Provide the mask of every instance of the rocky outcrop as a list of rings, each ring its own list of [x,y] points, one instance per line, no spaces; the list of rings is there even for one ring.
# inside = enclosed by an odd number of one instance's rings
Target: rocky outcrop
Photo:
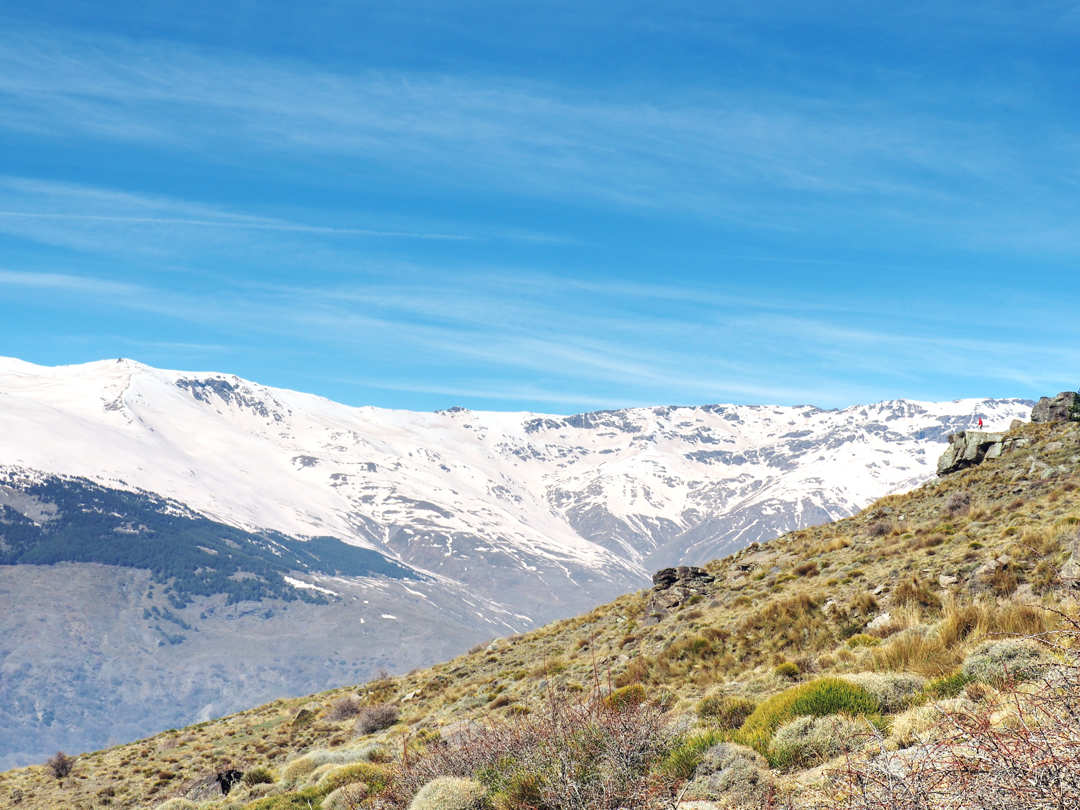
[[[652,580],[654,584],[649,596],[645,624],[656,624],[673,610],[685,603],[693,596],[704,596],[711,592],[710,586],[716,579],[703,568],[690,566],[680,566],[661,570],[653,575]]]
[[[1063,543],[1068,556],[1060,568],[1059,579],[1063,585],[1072,588],[1080,588],[1080,534],[1074,534]]]
[[[1012,578],[1014,589],[1016,584],[1015,564],[1009,555],[1004,554],[988,560],[972,572],[968,579],[967,588],[974,593],[983,593],[993,590],[999,590],[1002,584]]]
[[[310,725],[316,719],[317,709],[313,704],[308,704],[298,710],[291,721],[292,727],[304,727]]]
[[[936,473],[941,476],[978,464],[985,460],[996,458],[1013,449],[1028,444],[1027,438],[1007,434],[976,431],[962,431],[948,435],[949,446],[939,459]]]
[[[1069,391],[1060,393],[1054,397],[1042,397],[1033,407],[1031,417],[1032,423],[1040,423],[1080,421],[1080,395],[1076,392]]]

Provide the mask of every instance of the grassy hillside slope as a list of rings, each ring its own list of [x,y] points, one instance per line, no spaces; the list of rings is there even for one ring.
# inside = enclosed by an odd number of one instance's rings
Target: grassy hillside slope
[[[1001,683],[995,669],[1046,666],[1041,654],[1015,642],[1007,649],[986,642],[1047,631],[1063,619],[1039,603],[1072,614],[1071,588],[1080,574],[1080,425],[1023,425],[1014,432],[1031,442],[1025,447],[902,495],[883,498],[853,518],[793,533],[707,565],[715,581],[656,624],[647,622],[648,591],[627,595],[581,616],[488,644],[437,666],[301,699],[281,700],[231,716],[78,757],[67,776],[41,765],[0,774],[0,805],[24,808],[151,808],[179,796],[206,808],[311,808],[394,807],[517,810],[576,806],[554,798],[552,782],[582,780],[607,798],[577,799],[581,807],[618,806],[620,790],[642,806],[674,806],[681,796],[748,808],[771,800],[820,803],[833,787],[821,763],[838,762],[856,737],[877,733],[893,749],[908,747],[930,728],[935,701],[991,701]],[[212,776],[231,767],[248,775],[224,798]],[[440,773],[462,778],[412,798],[421,783]],[[548,750],[544,764],[531,761],[529,751]],[[569,770],[549,770],[565,754]],[[582,728],[597,731],[583,747]],[[177,799],[165,807],[193,807]]]

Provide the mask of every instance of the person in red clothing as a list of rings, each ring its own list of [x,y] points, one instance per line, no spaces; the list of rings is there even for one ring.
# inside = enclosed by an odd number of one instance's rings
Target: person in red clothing
[[[978,420],[978,428],[981,429],[983,428],[983,421],[981,417]]]

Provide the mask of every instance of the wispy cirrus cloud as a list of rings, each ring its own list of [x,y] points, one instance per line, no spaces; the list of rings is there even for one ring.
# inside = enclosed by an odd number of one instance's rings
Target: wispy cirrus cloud
[[[643,36],[687,46],[685,60],[670,74],[642,61],[599,76],[571,65],[532,70],[544,61],[404,60],[392,52],[377,70],[372,59],[287,58],[265,41],[216,48],[180,32],[168,40],[7,25],[0,41],[0,248],[5,251],[0,315],[24,325],[0,336],[35,346],[98,326],[108,351],[157,351],[170,358],[216,351],[226,369],[242,351],[287,355],[326,380],[328,366],[351,365],[358,390],[484,399],[577,408],[653,402],[778,401],[840,405],[871,398],[941,392],[1049,387],[1078,362],[1067,304],[1080,247],[1079,144],[1072,131],[1070,64],[1042,66],[1030,49],[973,78],[964,56],[928,56],[911,42],[951,47],[950,35],[902,24],[913,11],[876,3],[859,15],[846,1],[827,8],[744,2],[718,12],[693,4],[629,11],[618,43],[590,57],[598,63]],[[609,30],[614,6],[563,3],[552,26],[550,9],[513,11],[543,24],[547,43],[561,41],[559,24],[586,33]],[[995,2],[978,34],[1012,49],[1003,20],[1024,14]],[[920,20],[965,21],[978,9],[933,8],[919,0]],[[1050,32],[1053,2],[1017,29],[1025,38]],[[852,34],[864,26],[897,49],[880,59]],[[468,3],[471,20],[494,10],[486,3]],[[791,37],[789,19],[813,31]],[[502,38],[496,25],[475,35]]]
[[[584,285],[585,300],[567,301],[565,288],[553,283],[542,296],[528,283],[529,296],[488,290],[479,302],[469,282],[417,285],[385,277],[349,293],[338,286],[241,284],[202,293],[140,283],[124,283],[65,274],[0,270],[0,286],[69,293],[78,297],[82,311],[146,313],[195,328],[195,334],[227,322],[230,333],[296,341],[349,355],[360,348],[385,358],[384,379],[376,375],[334,378],[368,392],[393,391],[475,400],[542,403],[564,410],[646,404],[764,401],[839,406],[872,399],[883,390],[917,397],[912,389],[927,373],[950,374],[955,379],[992,380],[1006,392],[1019,386],[1053,386],[1080,361],[1080,353],[1061,345],[1002,339],[984,341],[933,333],[933,322],[922,324],[928,331],[896,331],[864,325],[882,314],[852,303],[843,321],[779,313],[767,298],[755,303],[739,297],[730,317],[716,319],[713,306],[643,317],[621,307],[619,296],[598,298],[599,285]],[[203,341],[142,341],[143,351],[206,353]],[[594,308],[605,326],[599,331],[586,313]],[[509,314],[504,318],[486,316],[502,309]],[[140,341],[128,340],[123,345],[140,348]]]
[[[102,255],[167,256],[176,259],[201,253],[213,255],[214,251],[262,251],[279,254],[282,246],[316,255],[322,250],[342,261],[371,241],[406,242],[508,242],[561,243],[563,238],[536,231],[475,227],[452,230],[399,228],[370,224],[325,224],[271,216],[167,195],[129,191],[75,183],[0,175],[0,233]],[[338,213],[337,219],[351,219]]]
[[[1077,249],[1069,231],[1078,214],[1053,168],[1075,161],[1079,149],[1071,139],[1043,132],[1038,154],[983,126],[972,110],[971,87],[959,88],[951,116],[940,98],[926,107],[922,85],[894,81],[890,98],[838,92],[829,85],[795,95],[772,88],[706,90],[690,87],[664,98],[615,92],[583,94],[568,87],[488,76],[395,72],[335,73],[311,65],[150,41],[135,43],[120,38],[48,37],[21,32],[0,38],[0,92],[10,113],[0,127],[30,129],[45,137],[89,137],[141,143],[163,150],[211,153],[224,162],[249,160],[253,153],[307,166],[342,160],[344,166],[419,180],[435,177],[440,186],[458,189],[476,184],[511,195],[583,200],[648,209],[672,209],[759,230],[801,231],[812,211],[818,223],[832,216],[867,216],[960,239],[1020,237],[1054,250]],[[1000,227],[1019,216],[1036,224],[1015,202],[1021,196],[1048,193],[1062,199],[1061,219],[1038,230]],[[289,223],[247,223],[235,227],[289,228]],[[1009,88],[988,88],[986,103]]]
[[[112,280],[57,272],[20,271],[0,269],[0,286],[12,287],[37,290],[85,294],[93,296],[127,296],[138,295],[147,291],[140,286]]]

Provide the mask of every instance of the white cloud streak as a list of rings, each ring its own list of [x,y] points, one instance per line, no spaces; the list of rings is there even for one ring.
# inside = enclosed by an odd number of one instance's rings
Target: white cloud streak
[[[402,360],[396,379],[357,378],[351,383],[368,388],[492,400],[550,403],[565,407],[613,407],[632,403],[779,402],[837,406],[878,398],[883,390],[917,396],[910,388],[931,372],[958,380],[995,380],[1005,394],[1021,386],[1038,390],[1059,385],[1063,375],[1080,364],[1080,353],[1061,343],[1000,339],[983,341],[940,334],[915,334],[777,313],[766,306],[749,310],[740,298],[740,316],[717,322],[705,319],[702,312],[651,318],[645,330],[634,339],[635,313],[620,311],[618,300],[592,301],[611,326],[604,337],[577,304],[560,313],[559,285],[525,299],[486,292],[477,307],[470,285],[428,285],[420,296],[415,288],[383,278],[368,296],[343,297],[335,288],[307,287],[239,286],[204,295],[141,284],[62,273],[0,270],[0,286],[34,292],[66,293],[77,297],[84,312],[141,311],[194,327],[215,328],[224,323],[232,333],[258,343],[258,334],[352,352],[358,349]],[[183,351],[184,341],[161,341],[158,349]],[[485,318],[485,313],[504,309],[513,313],[508,319]],[[486,370],[482,381],[469,380],[479,367]],[[440,307],[445,317],[436,320],[431,317]],[[412,379],[400,379],[405,368]]]

